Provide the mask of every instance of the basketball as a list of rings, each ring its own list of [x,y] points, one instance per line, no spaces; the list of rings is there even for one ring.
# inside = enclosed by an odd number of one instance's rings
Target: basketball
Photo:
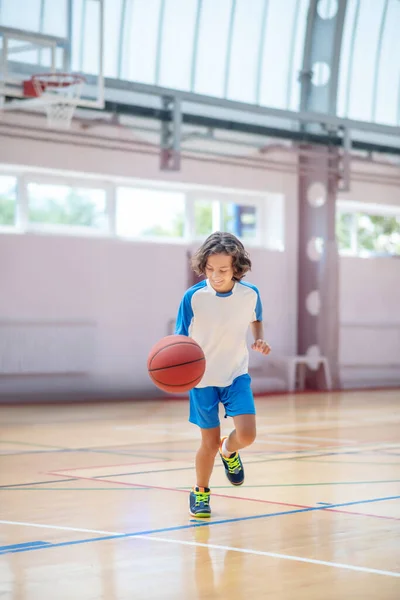
[[[187,392],[196,386],[201,380],[204,374],[206,365],[204,353],[200,346],[192,338],[182,335],[171,335],[163,338],[152,347],[148,356],[147,364],[148,372],[150,377],[157,387],[164,391],[171,393]]]

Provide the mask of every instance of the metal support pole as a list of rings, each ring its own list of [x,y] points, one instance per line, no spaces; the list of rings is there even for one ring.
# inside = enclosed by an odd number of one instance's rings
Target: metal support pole
[[[166,171],[180,171],[181,138],[182,118],[181,105],[180,101],[176,98],[164,96],[162,99],[162,110],[170,112],[170,119],[161,122],[161,141],[160,164],[160,169]]]
[[[340,174],[339,167],[339,150],[331,145],[314,153],[312,147],[302,145],[299,157],[299,177],[298,181],[299,201],[298,274],[298,354],[311,356],[321,355],[327,358],[335,388],[339,386],[338,356],[339,350],[339,296],[338,292],[339,266],[335,228],[336,198]],[[310,0],[301,81],[301,110],[335,115],[341,42],[347,0],[338,0],[336,13],[324,14],[319,0]],[[325,383],[322,376],[322,369],[312,369],[312,360],[306,379],[308,387],[322,390]],[[349,185],[349,163],[350,137],[346,128],[344,140],[347,144],[343,157],[345,185]],[[303,131],[314,131],[316,125],[303,124]],[[323,251],[318,252],[321,240]],[[338,131],[335,127],[330,131]]]
[[[339,189],[346,192],[350,190],[350,179],[351,157],[351,150],[352,146],[351,135],[349,128],[343,128],[343,148],[341,156],[341,177],[339,183]]]

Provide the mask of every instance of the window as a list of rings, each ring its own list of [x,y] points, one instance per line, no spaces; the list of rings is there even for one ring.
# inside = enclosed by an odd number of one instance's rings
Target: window
[[[117,191],[116,234],[125,237],[145,237],[183,238],[185,225],[185,194],[178,192],[170,192],[137,188],[130,188],[120,187]]]
[[[349,252],[356,253],[357,249],[357,232],[356,213],[346,213],[338,212],[336,216],[336,234],[339,250],[349,253]]]
[[[194,203],[194,234],[196,238],[198,238],[210,235],[217,227],[214,225],[213,210],[215,214],[215,205],[218,210],[218,203],[210,201],[196,200]]]
[[[254,239],[257,233],[257,211],[255,206],[234,204],[235,203],[225,203],[222,205],[223,209],[223,215],[222,222],[223,230],[231,233],[245,240]]]
[[[385,255],[400,255],[400,210],[393,207],[392,214],[371,214],[367,212],[343,212],[339,210],[336,217],[336,233],[339,250],[342,254],[349,254],[358,256]]]
[[[232,202],[227,202],[225,198],[220,200],[195,199],[194,204],[194,236],[196,239],[205,237],[213,232],[219,230],[229,232],[245,240],[249,240],[256,241],[259,226],[257,210],[256,206]]]
[[[16,222],[16,210],[17,188],[17,178],[10,176],[0,175],[0,227],[5,226],[15,226]]]
[[[400,216],[384,216],[380,215],[358,214],[358,243],[360,249],[369,252],[391,254],[400,255]]]
[[[93,189],[81,187],[71,187],[67,185],[56,185],[37,183],[28,183],[27,187],[28,205],[28,220],[31,224],[84,227],[96,230],[103,230],[107,228],[106,198],[106,192],[102,189]]]
[[[215,231],[225,231],[233,233],[249,246],[262,246],[272,250],[284,250],[285,219],[284,214],[285,197],[281,194],[276,194],[174,183],[150,182],[116,178],[109,176],[100,179],[91,174],[77,174],[73,172],[11,167],[4,165],[0,177],[0,231],[18,228],[19,233],[32,231],[45,233],[114,236],[156,242],[194,243],[199,244]]]

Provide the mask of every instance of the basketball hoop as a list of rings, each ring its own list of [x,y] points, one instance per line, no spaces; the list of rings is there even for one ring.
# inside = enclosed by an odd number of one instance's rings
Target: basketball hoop
[[[69,129],[73,114],[81,96],[82,88],[86,78],[80,75],[68,73],[46,73],[33,75],[29,81],[24,82],[24,92],[25,96],[37,97],[43,99],[47,117],[47,121],[48,127],[58,129]]]

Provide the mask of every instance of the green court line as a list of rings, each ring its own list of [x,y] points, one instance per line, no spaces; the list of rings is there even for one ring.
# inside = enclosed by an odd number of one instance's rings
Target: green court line
[[[71,453],[85,453],[106,454],[110,455],[121,456],[157,459],[162,460],[169,461],[170,459],[164,457],[160,457],[152,455],[137,453],[131,453],[114,451],[88,447],[84,448],[69,448],[57,446],[23,442],[6,440],[0,440],[0,443],[5,444],[11,444],[41,448],[46,448],[50,454],[53,451]],[[0,456],[13,456],[20,455],[23,453],[2,453]],[[27,448],[26,452],[28,455],[29,451]]]
[[[4,487],[6,488],[1,488],[0,492],[5,491],[61,491],[59,490],[68,491],[107,491],[128,491],[149,490],[154,489],[147,487],[125,487],[127,488],[117,487],[95,488],[96,487],[84,488],[78,488],[56,487],[49,488],[43,487],[18,488]]]
[[[6,440],[0,440],[0,443],[5,444],[13,444],[17,445],[30,446],[44,448],[48,448],[62,450],[69,450],[69,448],[67,448],[59,446],[44,444],[31,443],[25,442]]]
[[[331,485],[352,485],[375,484],[400,483],[400,480],[373,480],[371,481],[339,481],[327,482],[307,483],[273,484],[251,485],[247,485],[244,487],[253,489],[262,488],[298,487],[328,486]],[[81,487],[34,487],[18,488],[6,487],[1,489],[0,491],[58,491],[62,490],[67,491],[130,491],[149,490],[153,489],[145,486],[143,487],[125,487],[127,488],[105,487],[100,488],[92,487],[83,488]],[[232,485],[227,485],[225,486],[212,486],[212,489],[231,489]],[[188,485],[183,487],[177,487],[176,490],[183,490],[188,489]]]
[[[400,483],[400,480],[375,480],[373,481],[341,481],[309,483],[272,484],[252,485],[246,485],[245,488],[264,488],[287,487],[302,487],[317,486],[340,485],[350,485],[373,484],[396,483]],[[227,485],[225,486],[212,486],[212,489],[228,489],[232,487]],[[187,489],[185,488],[178,488],[181,489]]]
[[[316,462],[321,464],[328,463],[333,463],[345,465],[352,464],[356,464],[368,466],[370,467],[375,465],[380,466],[380,465],[395,466],[400,466],[400,462],[378,462],[356,461],[351,461],[343,460],[345,461],[335,460],[316,460],[312,458],[303,458],[301,462]]]

